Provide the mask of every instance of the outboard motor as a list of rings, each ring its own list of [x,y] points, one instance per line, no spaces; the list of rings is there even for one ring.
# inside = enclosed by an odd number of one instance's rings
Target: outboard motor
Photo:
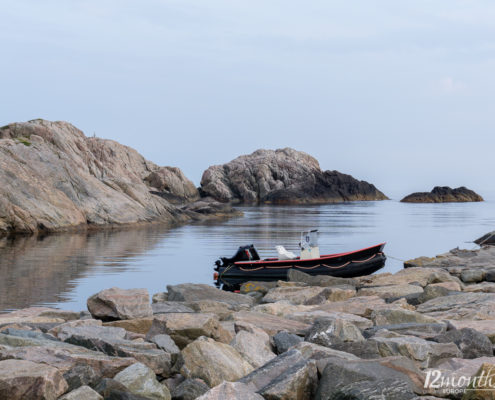
[[[218,272],[220,268],[224,268],[233,263],[239,261],[248,261],[252,260],[256,261],[260,259],[259,255],[255,248],[253,244],[250,245],[240,246],[234,256],[230,258],[225,257],[221,257],[220,259],[215,262],[216,267],[214,269]]]

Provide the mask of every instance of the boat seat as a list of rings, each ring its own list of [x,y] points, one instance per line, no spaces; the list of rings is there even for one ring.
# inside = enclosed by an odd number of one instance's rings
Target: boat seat
[[[279,245],[275,247],[277,248],[276,249],[278,254],[278,259],[281,260],[293,260],[297,258],[297,255],[285,249],[283,246]]]

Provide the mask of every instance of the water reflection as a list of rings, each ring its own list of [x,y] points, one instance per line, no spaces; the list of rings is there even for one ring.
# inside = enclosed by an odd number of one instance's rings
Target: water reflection
[[[466,243],[495,228],[495,203],[433,204],[405,204],[392,201],[362,202],[315,206],[268,206],[243,208],[245,216],[219,222],[210,222],[171,229],[155,225],[122,231],[107,231],[85,234],[60,234],[42,238],[28,237],[0,241],[0,310],[19,308],[35,305],[56,305],[65,309],[84,310],[87,297],[102,289],[114,286],[125,288],[144,287],[152,293],[166,290],[166,285],[187,282],[212,283],[212,265],[216,257],[233,254],[239,245],[254,243],[262,257],[273,256],[275,246],[280,244],[297,253],[301,231],[316,228],[320,231],[319,243],[322,253],[333,253],[356,249],[386,241],[385,253],[390,256],[383,271],[395,271],[403,267],[400,259],[408,259],[422,255],[433,256],[457,246],[473,248],[473,243]]]

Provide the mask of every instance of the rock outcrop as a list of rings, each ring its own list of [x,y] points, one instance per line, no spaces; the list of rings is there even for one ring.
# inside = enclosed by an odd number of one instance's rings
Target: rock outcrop
[[[242,203],[291,204],[307,204],[328,203],[361,200],[383,200],[388,198],[373,185],[367,182],[357,180],[351,176],[335,171],[322,171],[317,160],[306,153],[297,151],[290,148],[274,150],[258,150],[249,155],[243,155],[223,165],[210,166],[203,174],[201,182],[201,190],[204,195],[208,195],[221,202]]]
[[[198,207],[191,207],[190,203],[199,199],[199,192],[178,168],[160,167],[147,160],[136,151],[115,141],[86,136],[77,128],[66,122],[52,122],[39,119],[23,123],[14,123],[0,128],[0,234],[19,233],[33,233],[39,231],[54,231],[108,225],[118,225],[157,221],[173,224],[206,217],[218,213],[223,215],[232,211],[216,206],[211,211],[205,201]]]
[[[453,189],[446,186],[443,187],[437,186],[430,192],[419,192],[413,193],[403,198],[400,202],[421,203],[434,203],[457,202],[479,202],[484,201],[482,197],[473,191],[468,189],[465,187],[461,187]]]

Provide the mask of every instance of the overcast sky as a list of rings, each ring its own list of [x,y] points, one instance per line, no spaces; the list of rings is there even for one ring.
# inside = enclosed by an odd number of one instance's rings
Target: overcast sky
[[[178,166],[198,185],[204,169],[261,148],[292,147],[315,155],[323,169],[335,169],[372,182],[390,197],[399,198],[413,191],[429,190],[435,185],[467,186],[488,197],[495,193],[491,174],[495,137],[493,130],[495,119],[495,2],[491,0],[356,0],[352,1],[228,0],[193,1],[189,0],[0,0],[0,77],[1,83],[0,124],[37,118],[69,121],[90,135],[113,139],[135,148],[157,164]]]

